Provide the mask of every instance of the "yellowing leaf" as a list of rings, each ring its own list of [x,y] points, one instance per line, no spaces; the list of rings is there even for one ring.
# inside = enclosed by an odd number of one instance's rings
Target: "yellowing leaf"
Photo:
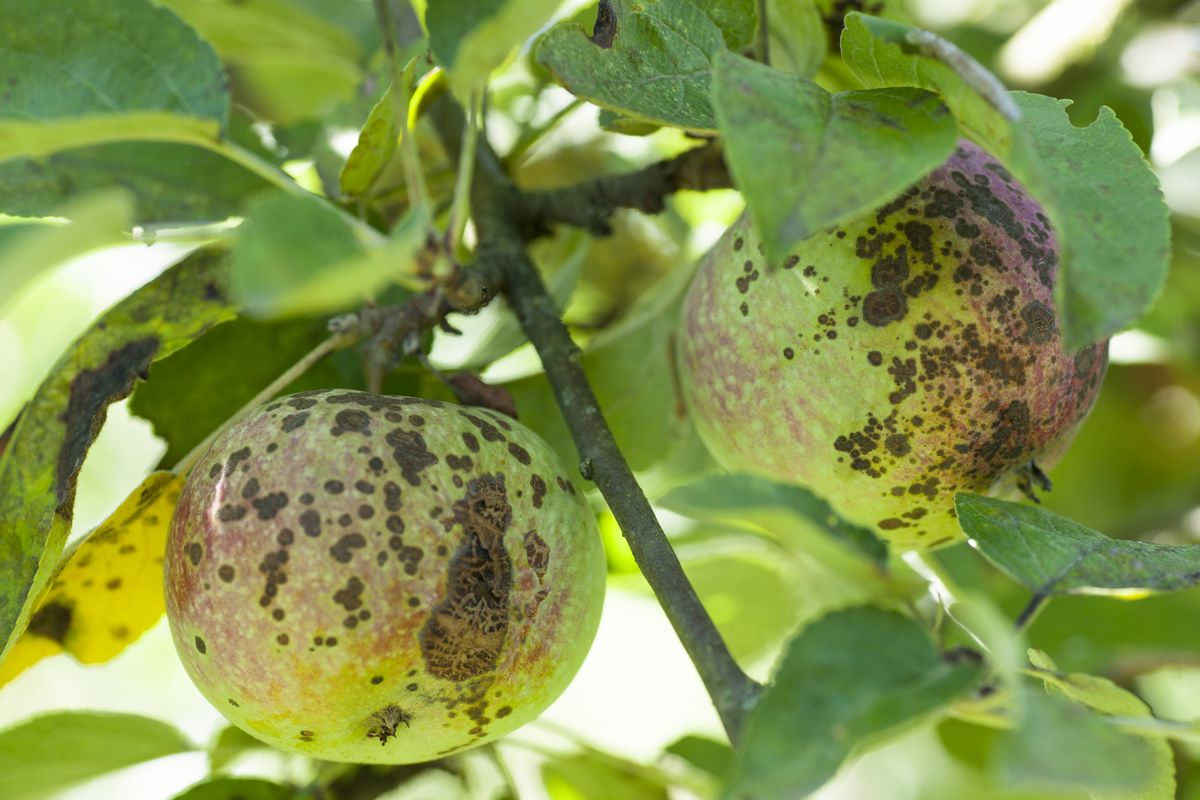
[[[0,665],[0,687],[44,657],[65,651],[83,663],[101,663],[116,656],[157,621],[163,612],[162,565],[169,525],[183,480],[170,472],[157,472],[149,476],[108,518],[64,555],[48,590],[37,602],[29,626]]]

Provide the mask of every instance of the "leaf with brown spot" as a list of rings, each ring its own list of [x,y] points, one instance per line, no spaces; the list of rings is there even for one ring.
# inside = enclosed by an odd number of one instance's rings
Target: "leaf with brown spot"
[[[156,472],[147,478],[104,522],[76,544],[61,559],[48,591],[38,600],[28,627],[0,664],[0,687],[46,656],[66,651],[83,663],[102,663],[116,656],[157,621],[165,609],[162,588],[162,562],[170,521],[184,480],[170,472]]]
[[[227,265],[223,251],[208,249],[197,251],[110,309],[65,352],[26,407],[0,460],[0,634],[5,653],[28,622],[33,601],[48,584],[71,527],[76,477],[90,446],[104,423],[108,405],[128,395],[138,377],[144,377],[151,364],[184,346],[212,327],[235,316],[227,295]]]

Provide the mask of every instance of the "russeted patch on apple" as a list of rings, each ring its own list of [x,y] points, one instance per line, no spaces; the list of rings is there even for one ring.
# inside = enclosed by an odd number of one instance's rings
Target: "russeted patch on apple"
[[[1107,340],[1072,353],[1066,351],[1052,298],[1058,262],[1054,233],[1040,207],[1000,164],[975,145],[963,140],[946,163],[890,202],[854,221],[811,236],[781,263],[768,263],[749,217],[742,216],[707,255],[688,294],[677,339],[681,385],[690,413],[710,450],[726,467],[805,485],[827,499],[839,513],[903,548],[933,548],[962,539],[952,505],[955,493],[1033,489],[1047,481],[1041,471],[1064,453],[1099,392],[1107,364]]]
[[[189,476],[174,516],[166,558],[166,592],[169,623],[183,664],[202,693],[233,723],[273,746],[323,759],[364,763],[410,763],[430,760],[492,740],[536,717],[565,688],[581,664],[597,629],[603,599],[606,565],[593,513],[548,445],[521,424],[487,410],[418,399],[336,390],[293,394],[260,407],[224,431]]]

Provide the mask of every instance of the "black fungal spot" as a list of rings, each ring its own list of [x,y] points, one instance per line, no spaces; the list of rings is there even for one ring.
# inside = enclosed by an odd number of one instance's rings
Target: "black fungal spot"
[[[203,556],[203,548],[201,544],[197,542],[192,542],[185,548],[187,556],[193,566],[198,566]]]
[[[480,448],[480,445],[477,438],[469,432],[463,432],[462,437],[464,443],[471,452],[479,452]]]
[[[547,491],[547,486],[543,478],[539,475],[533,474],[530,479],[532,494],[531,500],[534,507],[539,508],[542,506],[544,497]]]
[[[219,520],[223,522],[230,522],[239,520],[246,516],[248,510],[245,506],[225,504],[219,509],[217,515]]]
[[[529,465],[531,462],[531,458],[527,450],[513,442],[508,443],[508,449],[511,455],[524,465]]]
[[[206,644],[204,640],[197,634],[194,639],[194,644],[197,651],[202,655],[206,654],[207,650]]]
[[[339,480],[329,480],[324,483],[324,489],[327,493],[335,495],[342,493],[345,488],[343,483]]]
[[[395,429],[387,435],[386,442],[393,447],[393,459],[400,468],[403,477],[412,486],[420,486],[420,472],[438,463],[438,457],[428,450],[423,436],[418,432]]]
[[[299,515],[298,521],[306,535],[310,537],[316,537],[320,535],[321,531],[321,521],[320,514],[314,509],[307,509]]]
[[[71,608],[55,601],[51,601],[37,610],[31,617],[27,630],[30,634],[61,643],[64,639],[69,629],[73,613]]]
[[[303,426],[310,415],[308,412],[304,412],[285,416],[282,420],[280,429],[284,432],[291,432]]]
[[[251,503],[257,512],[259,520],[268,520],[274,518],[278,512],[288,505],[288,497],[286,493],[280,492],[273,492],[261,498],[254,499]]]
[[[235,571],[234,567],[228,564],[226,564],[219,567],[218,572],[218,576],[222,581],[227,583],[232,582],[235,576]]]
[[[877,327],[882,327],[889,323],[903,318],[907,310],[907,304],[904,294],[898,290],[889,288],[876,290],[868,294],[862,301],[862,316],[868,323]]]
[[[1044,344],[1050,341],[1057,333],[1053,311],[1044,304],[1037,301],[1031,301],[1022,308],[1020,314],[1026,326],[1025,340],[1034,344]]]
[[[259,481],[253,477],[248,480],[244,486],[241,494],[242,498],[248,500],[256,497],[260,489]]]
[[[332,435],[337,436],[345,432],[355,432],[369,435],[370,417],[366,412],[356,409],[345,409],[336,413],[334,420],[334,426],[330,431]]]
[[[349,563],[353,557],[353,551],[362,548],[366,546],[366,539],[361,533],[352,533],[341,537],[330,549],[329,551],[335,560],[341,563]]]

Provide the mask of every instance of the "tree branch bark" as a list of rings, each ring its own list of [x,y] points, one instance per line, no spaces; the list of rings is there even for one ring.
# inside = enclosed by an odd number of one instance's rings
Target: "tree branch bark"
[[[740,669],[686,576],[649,503],[618,448],[580,363],[580,354],[525,250],[525,240],[538,234],[532,223],[542,199],[527,206],[530,196],[517,189],[484,139],[480,141],[471,203],[478,239],[475,265],[481,274],[497,277],[526,334],[538,352],[560,408],[579,453],[581,474],[595,483],[614,514],[640,568],[692,660],[711,697],[731,741],[738,741],[746,715],[762,688]],[[441,98],[427,112],[451,153],[463,135],[463,114],[448,98]],[[587,197],[590,189],[581,189],[580,194]]]

